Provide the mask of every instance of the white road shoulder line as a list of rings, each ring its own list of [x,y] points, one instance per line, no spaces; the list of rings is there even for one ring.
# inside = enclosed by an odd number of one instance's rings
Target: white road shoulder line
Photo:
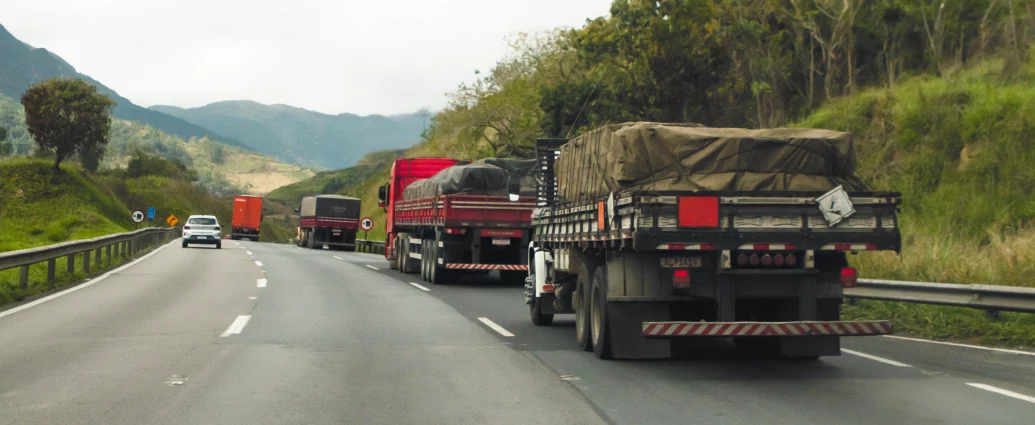
[[[250,315],[239,315],[235,320],[220,337],[226,337],[235,334],[240,334],[249,321],[251,317]]]
[[[428,292],[431,290],[421,285],[414,282],[409,282],[410,285],[415,287],[423,291]]]
[[[331,256],[334,258],[340,260],[344,260],[344,258],[343,257],[335,256]]]
[[[950,346],[968,348],[1012,354],[1032,356],[1035,356],[1035,352],[1031,352],[998,348],[972,345],[948,342],[898,336],[890,335],[883,335],[883,337],[892,339],[916,342]]]
[[[1033,397],[996,387],[984,384],[976,383],[967,383],[967,385],[977,388],[996,393],[1017,399],[1025,401],[1032,403],[1035,403],[1035,397]]]
[[[179,241],[179,238],[159,247],[153,251],[141,257],[93,279],[88,279],[83,283],[68,289],[8,310],[0,312],[0,318],[8,316],[59,297],[84,289],[97,283],[112,275],[128,268],[156,254],[161,250]]]
[[[899,367],[912,367],[910,365],[884,358],[860,352],[842,348],[841,350],[843,354],[844,353],[880,362],[894,366]]]
[[[251,251],[246,251],[247,255],[251,256],[254,255]]]
[[[380,269],[374,266],[370,265],[367,265],[365,266],[371,269],[377,271],[375,270],[380,270]]]
[[[514,335],[505,329],[489,319],[487,318],[481,317],[477,319],[484,324],[498,333],[505,337],[513,337]]]
[[[266,279],[257,279],[257,287],[262,288],[268,287],[267,286],[268,280]]]
[[[263,265],[264,264],[260,261],[256,260],[255,263],[257,266],[262,267]]]

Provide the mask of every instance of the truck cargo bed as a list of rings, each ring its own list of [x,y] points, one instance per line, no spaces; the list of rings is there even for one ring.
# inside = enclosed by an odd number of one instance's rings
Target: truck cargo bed
[[[395,207],[395,224],[399,226],[487,227],[510,228],[529,228],[532,211],[536,203],[532,197],[524,197],[515,202],[508,201],[507,197],[495,196],[453,195],[442,195],[434,197],[398,201]]]

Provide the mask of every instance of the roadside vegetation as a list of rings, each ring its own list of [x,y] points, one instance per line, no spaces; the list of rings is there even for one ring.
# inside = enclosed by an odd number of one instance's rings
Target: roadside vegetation
[[[905,246],[902,255],[869,253],[851,257],[863,277],[960,283],[1035,286],[1028,277],[1035,268],[1035,235],[1029,225],[1035,214],[1033,148],[1028,142],[1035,133],[1035,63],[1030,45],[1035,38],[1035,9],[1025,2],[980,0],[945,2],[923,0],[887,1],[755,0],[647,2],[616,0],[608,17],[591,20],[581,28],[518,35],[511,40],[512,53],[451,94],[449,105],[432,119],[421,143],[402,156],[442,156],[465,159],[530,155],[536,137],[572,137],[605,124],[627,121],[694,122],[716,127],[749,127],[807,126],[849,131],[856,136],[860,173],[876,189],[902,191],[906,200],[901,217]],[[1006,314],[992,320],[983,312],[956,308],[872,302],[844,306],[847,318],[894,318],[899,333],[1034,348],[1035,324],[1030,316]],[[369,239],[383,240],[384,213],[377,206],[377,188],[387,180],[388,164],[372,170],[334,172],[368,175],[365,182],[341,191],[363,198],[363,212],[377,222]]]

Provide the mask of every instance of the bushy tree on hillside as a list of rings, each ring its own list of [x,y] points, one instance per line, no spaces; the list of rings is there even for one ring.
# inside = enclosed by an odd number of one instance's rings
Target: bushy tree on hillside
[[[25,110],[25,119],[28,130],[41,150],[54,151],[54,170],[58,169],[61,162],[75,152],[86,152],[104,148],[108,142],[112,118],[111,113],[116,103],[105,95],[98,93],[97,88],[80,79],[69,79],[59,78],[45,81],[29,88],[22,96],[21,102]]]
[[[0,126],[0,157],[11,155],[12,147],[10,143],[6,141],[7,134],[7,130]]]
[[[79,155],[80,162],[84,169],[92,173],[97,171],[105,155],[105,146],[99,145],[91,148],[81,149],[80,148]]]

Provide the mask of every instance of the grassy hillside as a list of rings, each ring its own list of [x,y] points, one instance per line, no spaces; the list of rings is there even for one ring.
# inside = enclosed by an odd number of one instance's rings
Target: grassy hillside
[[[259,152],[287,162],[301,164],[314,164],[321,167],[339,168],[353,165],[373,149],[391,149],[406,148],[419,141],[425,124],[424,117],[414,114],[387,117],[379,115],[361,116],[350,114],[329,115],[284,105],[265,105],[248,101],[226,101],[190,109],[165,106],[155,106],[151,109],[176,116],[219,133],[243,140]]]

